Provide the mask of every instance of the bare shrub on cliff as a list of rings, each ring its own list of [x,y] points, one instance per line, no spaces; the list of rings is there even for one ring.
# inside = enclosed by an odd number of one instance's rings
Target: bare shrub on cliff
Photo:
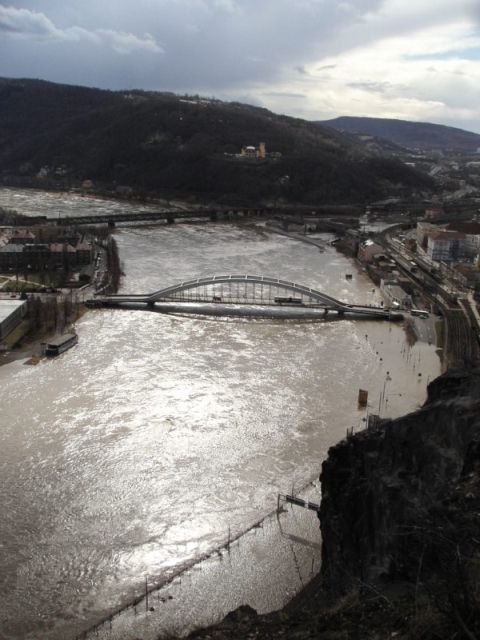
[[[452,637],[455,631],[455,637],[477,640],[480,636],[480,515],[480,479],[477,473],[471,473],[459,483],[450,497],[440,506],[433,508],[423,526],[413,526],[408,535],[412,546],[419,550],[417,579],[415,589],[415,631],[418,637]],[[424,617],[427,611],[429,620],[427,625]],[[431,635],[435,626],[438,635]],[[477,491],[472,491],[473,485],[477,485]]]

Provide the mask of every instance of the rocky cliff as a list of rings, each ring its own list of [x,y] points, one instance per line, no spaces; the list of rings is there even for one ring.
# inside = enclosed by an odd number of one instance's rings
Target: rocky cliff
[[[322,499],[320,517],[323,542],[323,585],[327,593],[337,596],[358,588],[387,597],[401,593],[434,607],[457,620],[461,626],[476,628],[479,623],[480,593],[479,585],[480,569],[480,372],[449,372],[429,384],[427,401],[421,409],[397,420],[385,421],[375,429],[364,431],[346,439],[331,449],[322,469]]]
[[[331,448],[322,469],[322,497],[320,517],[323,542],[322,576],[286,611],[259,617],[250,609],[231,614],[217,627],[195,633],[192,637],[217,639],[234,638],[316,638],[342,640],[369,638],[424,639],[459,638],[480,638],[480,370],[470,372],[451,371],[429,384],[427,401],[420,410],[399,419],[385,421],[373,429],[355,434]]]

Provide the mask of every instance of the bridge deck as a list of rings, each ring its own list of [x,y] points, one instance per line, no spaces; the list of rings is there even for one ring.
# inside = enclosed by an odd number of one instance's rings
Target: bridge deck
[[[207,219],[214,220],[231,217],[242,217],[271,215],[272,209],[265,207],[235,207],[233,208],[199,209],[162,209],[155,211],[145,210],[123,213],[117,212],[77,216],[69,216],[46,219],[57,225],[72,225],[101,224],[146,221],[163,221],[171,223],[176,220],[201,219]]]

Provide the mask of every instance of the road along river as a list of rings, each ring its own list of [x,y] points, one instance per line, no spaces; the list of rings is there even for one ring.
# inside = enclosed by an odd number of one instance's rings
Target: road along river
[[[150,584],[172,578],[184,567],[247,529],[276,507],[277,494],[301,488],[317,477],[328,447],[343,437],[348,427],[362,428],[365,411],[357,408],[358,387],[369,389],[369,412],[397,416],[423,403],[427,381],[440,373],[440,362],[434,346],[419,342],[409,345],[401,325],[381,321],[349,320],[309,322],[181,317],[144,311],[90,310],[76,325],[80,343],[59,357],[30,368],[17,361],[0,368],[2,403],[0,434],[0,639],[70,639],[143,591],[146,573]],[[323,251],[258,227],[214,224],[118,228],[116,235],[125,272],[121,292],[151,292],[180,281],[218,273],[248,273],[273,276],[311,286],[344,301],[378,305],[380,295],[363,273],[333,249]],[[279,607],[301,586],[313,563],[318,568],[318,524],[313,513],[305,512],[310,524],[296,531],[295,518],[289,521],[283,544],[269,545],[268,532],[279,527],[269,519],[246,553],[228,560],[244,580],[236,584],[235,598],[212,603],[208,587],[195,572],[183,582],[187,591],[173,593],[177,611],[190,610],[196,619],[175,617],[167,630],[181,632],[196,622],[213,621],[234,606],[247,602],[263,610]],[[0,190],[0,204],[35,214],[52,195],[22,191],[15,206],[12,190]],[[204,580],[217,581],[220,558],[210,558]],[[77,213],[76,199],[63,194],[62,210]],[[107,201],[90,199],[90,211],[111,206]],[[112,638],[135,638],[135,629],[124,629]]]

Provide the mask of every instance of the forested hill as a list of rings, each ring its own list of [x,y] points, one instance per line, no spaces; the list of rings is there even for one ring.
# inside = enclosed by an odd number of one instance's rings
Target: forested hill
[[[242,202],[280,199],[311,203],[364,201],[384,195],[428,188],[429,180],[395,160],[368,156],[360,145],[331,129],[298,119],[276,115],[264,109],[241,104],[163,93],[136,91],[115,92],[29,80],[0,79],[0,175],[5,185],[20,180],[27,184],[77,186],[87,179],[96,186],[130,188],[137,197],[148,194],[190,196],[201,202],[221,199],[232,202]],[[265,141],[268,156],[262,160],[238,158],[241,147]]]
[[[480,135],[472,132],[452,127],[437,124],[390,119],[363,117],[352,117],[345,116],[318,123],[321,125],[330,127],[335,130],[352,134],[369,135],[380,138],[409,149],[424,151],[438,150],[443,151],[469,154],[474,153],[480,148]]]

